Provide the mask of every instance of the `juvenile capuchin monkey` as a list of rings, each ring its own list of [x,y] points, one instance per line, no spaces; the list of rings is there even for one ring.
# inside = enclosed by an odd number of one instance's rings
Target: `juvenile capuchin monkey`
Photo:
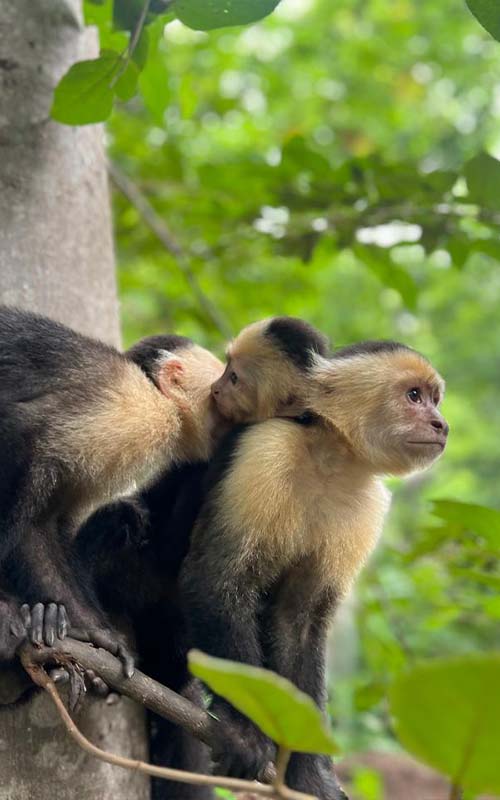
[[[111,347],[79,334],[47,318],[11,308],[0,307],[0,446],[2,453],[0,473],[0,660],[10,660],[20,642],[29,634],[33,642],[53,643],[55,636],[64,637],[70,624],[85,638],[114,652],[122,659],[127,676],[133,673],[133,659],[122,635],[112,631],[97,599],[89,573],[72,559],[70,544],[78,527],[95,509],[133,490],[141,490],[173,464],[208,458],[220,431],[220,418],[210,395],[210,385],[220,376],[223,366],[217,358],[188,339],[175,336],[157,336],[141,341],[124,355]]]
[[[276,417],[300,417],[307,409],[305,400],[309,384],[309,375],[316,355],[328,356],[329,344],[327,338],[312,326],[301,319],[283,316],[266,319],[246,326],[227,348],[227,364],[224,373],[213,385],[212,391],[220,412],[234,423],[256,422]]]
[[[291,680],[325,710],[325,645],[328,626],[336,606],[349,589],[380,536],[391,498],[382,481],[385,475],[404,476],[429,467],[444,451],[449,427],[438,409],[445,388],[442,379],[424,357],[404,345],[391,342],[366,342],[339,350],[329,359],[312,352],[305,382],[297,395],[310,415],[293,419],[274,419],[235,428],[224,440],[208,470],[204,484],[205,498],[191,537],[191,545],[180,574],[181,594],[190,625],[190,644],[213,655],[269,668]],[[273,321],[246,328],[230,346],[227,372],[213,387],[219,409],[230,419],[252,418],[251,403],[264,394],[265,375],[275,374],[282,400],[299,385],[291,383],[283,394],[278,376],[280,340],[272,337]],[[261,731],[220,696],[214,696],[212,712],[231,732],[236,746],[228,752],[226,739],[215,752],[216,772],[249,778],[260,778],[267,763],[275,757],[275,746]],[[344,798],[327,757],[294,753],[286,770],[287,785],[327,800]],[[267,408],[273,407],[268,395]]]

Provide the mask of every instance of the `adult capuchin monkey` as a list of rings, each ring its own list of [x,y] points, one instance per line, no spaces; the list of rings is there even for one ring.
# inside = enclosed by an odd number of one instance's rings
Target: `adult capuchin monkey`
[[[77,540],[78,554],[93,577],[100,602],[118,625],[134,633],[141,670],[196,702],[200,702],[199,688],[187,671],[188,622],[178,587],[178,575],[189,546],[190,534],[204,496],[204,479],[209,464],[201,463],[170,470],[137,498],[119,502],[98,511],[81,530]],[[311,326],[299,319],[280,317],[252,326],[251,331],[267,333],[257,349],[262,358],[258,365],[264,373],[264,379],[259,381],[260,395],[252,397],[245,407],[246,416],[264,418],[278,414],[302,414],[305,410],[305,377],[315,354],[328,354],[327,339]],[[153,763],[200,772],[209,772],[210,764],[206,748],[167,721],[150,714],[150,756]],[[212,796],[210,788],[153,780],[153,800],[204,800]],[[249,349],[249,365],[257,379],[260,373],[252,359],[258,354]],[[273,369],[265,371],[270,359]],[[244,336],[244,341],[250,343],[251,336]]]
[[[51,644],[56,636],[63,637],[71,624],[83,637],[112,651],[122,659],[127,676],[133,673],[133,657],[123,635],[111,630],[95,593],[90,575],[80,562],[72,561],[70,544],[79,525],[100,506],[135,489],[142,489],[173,464],[207,459],[220,432],[220,418],[210,395],[210,386],[224,369],[217,357],[183,337],[159,336],[145,339],[125,354],[42,316],[0,306],[0,445],[2,452],[0,478],[0,660],[10,660],[27,633],[33,641]]]
[[[378,540],[391,498],[381,479],[386,474],[403,476],[428,467],[443,453],[449,428],[438,408],[445,388],[442,379],[424,357],[404,345],[391,342],[366,342],[339,350],[329,359],[312,354],[307,371],[305,406],[312,414],[298,419],[274,419],[233,429],[218,450],[204,480],[205,498],[191,537],[191,545],[180,574],[181,596],[190,623],[190,644],[211,654],[273,669],[310,695],[322,710],[325,706],[325,646],[328,624],[340,599],[345,595]],[[296,391],[292,382],[283,393],[278,377],[280,345],[273,347],[272,320],[245,329],[230,346],[228,368],[212,389],[219,408],[230,419],[252,418],[251,407],[264,394],[264,374],[276,376],[275,384],[283,399]],[[215,751],[216,772],[257,779],[276,752],[272,742],[222,697],[214,696],[212,712],[231,731],[235,746],[228,752],[226,738]],[[294,753],[287,768],[286,781],[290,787],[330,800],[344,798],[327,757]]]

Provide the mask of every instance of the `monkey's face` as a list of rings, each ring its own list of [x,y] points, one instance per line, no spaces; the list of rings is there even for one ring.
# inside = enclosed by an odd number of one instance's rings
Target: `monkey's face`
[[[184,454],[187,458],[205,459],[209,457],[215,444],[228,429],[227,423],[221,416],[211,395],[211,386],[220,376],[224,368],[222,362],[206,349],[196,345],[191,345],[183,349],[179,349],[164,359],[160,366],[159,381],[161,391],[177,403],[183,424]]]
[[[304,397],[305,371],[299,370],[266,333],[270,320],[263,320],[246,327],[229,346],[227,352],[227,365],[223,375],[212,385],[212,394],[220,412],[224,417],[236,423],[258,422],[277,416],[298,416],[306,410]]]
[[[444,383],[438,374],[424,358],[413,351],[402,348],[398,351],[359,355],[349,358],[321,362],[311,404],[312,408],[334,425],[345,437],[357,456],[368,462],[373,469],[380,473],[403,475],[429,467],[444,452],[449,428],[439,409],[444,390]]]

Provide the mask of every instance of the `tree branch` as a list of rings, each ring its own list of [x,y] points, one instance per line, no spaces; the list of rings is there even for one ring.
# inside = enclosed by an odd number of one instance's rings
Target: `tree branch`
[[[92,647],[75,640],[69,639],[58,643],[52,648],[23,645],[19,653],[23,666],[34,682],[49,694],[68,732],[81,748],[98,759],[123,768],[132,769],[159,778],[197,785],[219,786],[231,790],[281,798],[285,800],[315,800],[315,798],[288,788],[279,781],[277,785],[270,785],[239,779],[199,774],[167,767],[161,767],[108,752],[96,746],[83,735],[69,714],[54,684],[42,665],[47,659],[62,664],[75,660],[78,652],[78,663],[85,668],[97,670],[99,666],[104,668],[101,674],[104,679],[115,678],[117,669],[122,670],[119,661],[105,651],[98,649],[91,655]],[[189,728],[184,724],[185,729],[205,736],[204,742],[210,738],[204,728],[206,714],[191,703],[136,670],[131,679],[120,677],[115,682],[120,684],[123,693],[138,700],[152,710],[158,711],[159,706],[165,711],[165,697],[169,698],[166,717],[172,721],[178,721],[182,718],[187,719],[188,706],[192,706],[199,717],[194,726],[188,720]],[[150,697],[145,690],[149,682],[156,691],[165,695],[162,701],[156,696]],[[172,700],[171,694],[174,699],[174,710],[171,706]],[[180,707],[175,707],[181,701]]]
[[[218,723],[205,710],[136,669],[131,678],[126,678],[123,673],[123,667],[120,661],[105,650],[71,638],[61,640],[57,639],[52,647],[41,645],[36,646],[26,643],[20,648],[19,654],[23,664],[43,665],[48,662],[64,666],[76,663],[86,670],[92,670],[109,686],[118,692],[140,703],[150,710],[184,729],[188,733],[211,747],[214,743],[214,726]],[[264,777],[269,784],[274,780],[276,772],[273,765],[269,764]],[[228,747],[232,744],[228,736]]]
[[[194,272],[191,267],[188,255],[175,238],[164,221],[135,183],[114,164],[110,162],[108,166],[109,173],[113,182],[118,189],[137,210],[146,224],[165,248],[175,259],[178,267],[184,276],[190,288],[198,303],[210,321],[226,339],[232,336],[230,326],[210,299],[203,291]]]

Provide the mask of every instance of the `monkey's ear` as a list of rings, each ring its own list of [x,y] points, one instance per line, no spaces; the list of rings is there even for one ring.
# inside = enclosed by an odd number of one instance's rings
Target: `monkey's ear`
[[[178,388],[181,384],[182,378],[184,371],[184,364],[180,358],[172,354],[168,354],[161,362],[157,376],[158,385],[163,394],[168,396],[173,388]]]

